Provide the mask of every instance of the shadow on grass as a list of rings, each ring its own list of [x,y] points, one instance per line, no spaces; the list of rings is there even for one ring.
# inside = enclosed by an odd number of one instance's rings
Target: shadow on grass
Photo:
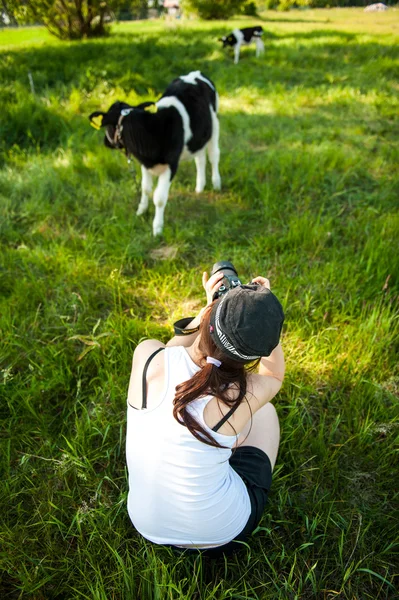
[[[179,36],[167,33],[163,36],[149,35],[136,36],[122,33],[117,36],[104,39],[86,41],[78,45],[70,44],[55,46],[47,46],[31,49],[22,49],[3,53],[3,77],[10,84],[18,81],[26,90],[30,91],[28,73],[32,73],[37,95],[49,90],[62,91],[59,86],[70,89],[77,88],[84,93],[89,93],[100,82],[106,80],[110,86],[118,85],[127,91],[131,89],[129,80],[124,79],[128,73],[133,72],[140,75],[141,81],[137,92],[142,94],[154,89],[162,90],[171,79],[192,67],[191,56],[199,60],[212,50],[212,40],[198,34],[190,34],[186,32],[179,32]]]
[[[370,63],[373,73],[394,79],[397,75],[397,67],[378,63],[378,59],[390,59],[394,62],[399,56],[399,47],[375,42],[355,43],[356,35],[332,30],[325,30],[287,34],[280,36],[266,32],[266,51],[264,57],[257,60],[244,50],[240,63],[226,71],[226,64],[231,59],[224,58],[220,44],[216,39],[224,30],[220,28],[214,31],[215,38],[193,31],[181,31],[177,34],[165,32],[162,36],[147,34],[140,36],[125,33],[103,40],[93,40],[77,45],[72,44],[16,50],[3,53],[2,77],[5,83],[4,98],[12,101],[15,96],[12,86],[17,82],[26,92],[30,92],[28,74],[32,73],[37,95],[53,93],[62,99],[75,88],[83,94],[91,94],[98,84],[107,83],[108,89],[117,86],[127,93],[133,89],[139,94],[160,94],[173,77],[194,69],[200,69],[214,79],[221,94],[230,93],[240,86],[255,86],[261,90],[268,89],[271,82],[282,82],[289,87],[296,85],[313,87],[316,79],[326,72],[336,76],[353,76],[355,84],[370,87],[370,74],[367,69]],[[330,37],[342,41],[335,43],[323,42],[315,48],[313,44],[296,47],[278,43],[287,40],[302,41],[323,40]],[[267,79],[260,69],[261,64],[267,69]],[[353,81],[348,81],[344,85],[353,85]]]

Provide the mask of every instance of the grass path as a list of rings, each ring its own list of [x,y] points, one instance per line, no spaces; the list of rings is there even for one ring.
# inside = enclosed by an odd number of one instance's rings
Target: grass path
[[[237,67],[216,41],[228,29],[254,21],[165,23],[157,21],[119,24],[108,39],[73,43],[57,42],[40,27],[0,32],[1,115],[0,120],[0,388],[1,447],[0,586],[2,598],[118,600],[297,600],[379,600],[397,598],[398,517],[397,464],[399,375],[398,370],[399,109],[399,13],[367,14],[358,9],[264,13],[266,55],[256,60],[254,47],[244,49]],[[214,562],[173,555],[168,549],[152,546],[136,535],[126,515],[127,486],[124,453],[126,393],[132,353],[139,340],[152,335],[167,341],[174,320],[197,309],[203,302],[199,274],[219,259],[231,259],[244,279],[267,273],[286,310],[284,345],[287,361],[287,379],[275,403],[282,425],[282,441],[270,501],[260,526],[240,556]],[[87,115],[121,98],[134,103],[158,97],[172,77],[200,68],[216,82],[220,95],[222,192],[194,193],[194,164],[181,164],[165,212],[164,237],[155,239],[151,236],[152,206],[147,216],[135,217],[138,200],[137,166],[102,146],[102,136],[88,126]]]

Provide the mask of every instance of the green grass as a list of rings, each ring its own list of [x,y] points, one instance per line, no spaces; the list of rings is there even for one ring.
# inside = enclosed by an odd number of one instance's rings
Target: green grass
[[[239,19],[228,23],[191,21],[174,24],[153,21],[119,24],[108,39],[73,43],[59,43],[40,28],[1,32],[0,246],[1,475],[0,582],[1,598],[127,600],[322,599],[372,600],[394,598],[398,565],[398,353],[399,127],[398,123],[399,27],[396,11],[373,15],[350,9],[263,14],[266,53],[256,60],[254,47],[243,49],[238,67],[216,42],[221,33],[254,20]],[[132,353],[139,340],[152,335],[167,341],[173,321],[202,305],[201,272],[220,259],[232,259],[244,280],[258,274],[268,275],[286,310],[283,344],[287,362],[287,379],[275,403],[282,425],[281,448],[269,504],[262,522],[241,555],[220,561],[180,556],[146,542],[131,528],[126,509],[127,484],[124,451],[126,394]],[[102,135],[89,127],[87,115],[120,99],[137,102],[158,97],[172,77],[200,68],[216,82],[220,95],[222,192],[207,191],[199,198],[194,192],[195,169],[192,163],[182,164],[171,190],[162,238],[151,237],[153,206],[145,217],[135,217],[139,197],[137,164],[128,165],[123,155],[103,148]],[[28,74],[32,74],[36,95],[31,94]]]

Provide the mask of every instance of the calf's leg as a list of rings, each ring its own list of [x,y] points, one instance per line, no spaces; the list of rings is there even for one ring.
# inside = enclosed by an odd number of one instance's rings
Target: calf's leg
[[[212,167],[212,182],[214,190],[220,190],[221,186],[221,180],[219,172],[219,161],[220,157],[219,142],[219,121],[217,115],[211,107],[212,125],[212,136],[207,146],[208,153],[208,157]]]
[[[259,57],[264,51],[264,45],[263,41],[259,38],[256,38],[256,57]]]
[[[239,60],[240,50],[240,43],[236,43],[234,47],[234,64],[238,64]]]
[[[198,194],[204,190],[206,182],[206,153],[204,148],[203,150],[199,151],[195,157],[195,161],[197,172],[196,182],[196,186],[195,190]]]
[[[158,183],[154,193],[153,201],[155,206],[155,216],[153,222],[153,232],[154,236],[161,234],[163,229],[164,217],[164,211],[167,201],[172,178],[172,172],[170,167],[168,166],[158,179]]]
[[[140,203],[137,210],[136,215],[142,215],[148,208],[149,196],[151,195],[153,183],[153,178],[151,173],[141,164],[142,179],[141,184],[141,189],[142,191]]]

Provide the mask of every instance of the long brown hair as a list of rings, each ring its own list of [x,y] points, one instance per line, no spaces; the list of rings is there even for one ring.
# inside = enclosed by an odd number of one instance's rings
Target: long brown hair
[[[212,306],[204,313],[201,321],[199,333],[199,350],[203,356],[203,364],[201,364],[201,370],[188,380],[176,386],[176,394],[174,400],[173,416],[182,425],[186,426],[195,438],[208,445],[221,448],[225,448],[216,441],[210,433],[205,430],[187,410],[189,403],[195,400],[208,395],[216,397],[231,409],[238,407],[245,397],[247,392],[247,373],[257,367],[259,360],[246,363],[236,361],[228,357],[214,342],[210,334],[210,318]],[[206,362],[206,356],[211,356],[221,362],[221,367]],[[236,388],[239,393],[235,398],[231,398],[231,387]]]

